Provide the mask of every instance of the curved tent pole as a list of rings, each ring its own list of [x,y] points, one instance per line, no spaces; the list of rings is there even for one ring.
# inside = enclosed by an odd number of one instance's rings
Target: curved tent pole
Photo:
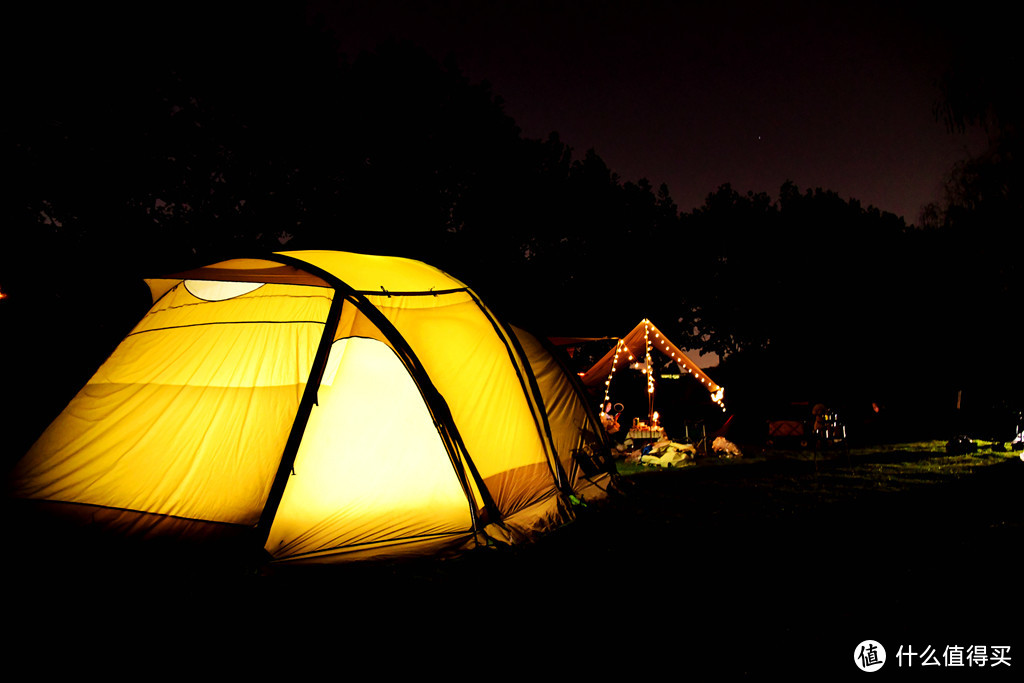
[[[319,382],[325,369],[327,360],[333,341],[333,332],[339,321],[345,297],[339,295],[337,287],[324,325],[324,329],[300,403],[287,440],[278,468],[256,527],[261,545],[265,544],[268,538],[290,474],[293,470],[295,461],[313,405],[317,402]]]
[[[501,521],[501,515],[462,441],[446,402],[430,380],[412,349],[390,321],[361,294],[329,272],[299,259],[281,254],[274,254],[266,259],[292,266],[320,277],[330,284],[336,293],[310,377],[322,375],[344,301],[349,301],[373,322],[392,344],[420,390],[449,453],[453,466],[466,493],[475,526],[479,523],[479,516],[472,503],[473,497],[457,454],[462,453],[464,462],[475,482],[485,509],[492,521]],[[297,454],[304,430],[316,398],[320,382],[311,382],[307,384],[272,487],[257,527],[264,543],[269,533]]]
[[[585,416],[584,424],[580,425],[581,433],[577,443],[577,449],[583,444],[583,431],[588,421],[594,428],[593,433],[598,440],[602,450],[611,451],[611,440],[609,435],[601,426],[601,422],[590,401],[587,397],[588,392],[577,374],[567,365],[560,349],[547,338],[535,337],[542,347],[549,353],[568,380],[573,390],[577,394]],[[572,477],[576,477],[581,467],[574,457]],[[613,471],[611,467],[606,466],[606,471]],[[586,474],[583,475],[589,480]]]
[[[548,454],[548,464],[559,490],[570,495],[568,478],[562,467],[554,448],[554,441],[540,389],[528,361],[525,351],[513,332],[506,323],[495,316],[472,291],[467,289],[467,293],[489,321],[505,345],[511,362],[525,393],[531,396],[538,410],[531,410],[536,427]],[[517,354],[522,363],[516,362]]]
[[[566,376],[579,397],[585,413],[592,424],[598,426],[602,423],[595,412],[590,400],[587,400],[588,392],[578,376],[568,365],[562,356],[563,352],[547,338],[536,337],[542,348],[546,349]],[[608,446],[610,440],[606,432],[602,429],[597,431],[602,441],[604,446]]]
[[[554,445],[554,439],[547,411],[538,382],[529,362],[524,348],[512,330],[508,328],[507,324],[501,321],[501,326],[505,329],[511,343],[522,360],[525,374],[543,425],[543,433],[546,438],[551,455],[550,464],[560,489],[571,495],[569,480],[561,465],[561,461]]]

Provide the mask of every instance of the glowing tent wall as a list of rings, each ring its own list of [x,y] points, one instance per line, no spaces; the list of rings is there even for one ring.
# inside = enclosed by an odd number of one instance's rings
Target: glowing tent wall
[[[583,458],[589,458],[602,452],[609,447],[607,434],[586,400],[584,393],[576,388],[573,377],[541,340],[523,329],[512,328],[529,362],[545,407],[546,425],[563,470],[574,492],[591,499],[601,496],[611,485],[609,472],[588,473],[581,468],[581,459],[573,456],[582,451]]]
[[[291,252],[265,260],[235,260],[150,282],[155,305],[16,467],[11,481],[15,495],[124,532],[201,536],[237,533],[262,535],[267,553],[282,562],[430,552],[482,543],[486,534],[513,542],[571,520],[567,499],[576,481],[570,452],[594,426],[539,350],[520,351],[520,334],[513,335],[462,282],[417,261],[334,252]]]
[[[37,500],[72,503],[85,514],[105,518],[120,510],[134,513],[120,518],[131,527],[154,528],[214,527],[222,524],[252,526],[258,521],[310,372],[333,294],[329,289],[273,284],[221,301],[196,295],[215,296],[214,288],[197,282],[180,284],[159,300],[24,457],[14,472],[15,495]]]

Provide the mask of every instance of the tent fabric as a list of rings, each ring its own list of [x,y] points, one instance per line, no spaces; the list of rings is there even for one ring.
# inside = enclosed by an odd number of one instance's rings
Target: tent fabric
[[[450,468],[435,465],[449,461],[445,447],[412,379],[390,347],[374,339],[354,337],[333,342],[329,363],[294,466],[296,474],[289,481],[267,543],[274,555],[303,555],[337,547],[371,546],[406,537],[426,538],[468,534],[473,528],[472,510],[459,479],[453,476]],[[378,383],[389,388],[387,392],[366,392],[362,388]],[[366,427],[378,423],[383,414],[387,422],[376,429]],[[353,395],[361,396],[362,400],[351,401]]]
[[[182,285],[160,299],[35,444],[16,469],[17,494],[34,499],[76,502],[81,505],[153,513],[168,517],[241,525],[255,525],[286,441],[292,416],[296,413],[323,328],[330,290],[297,291],[286,286],[270,285],[231,301],[209,302],[198,299]]]
[[[284,252],[262,259],[236,259],[149,282],[155,302],[150,310],[16,466],[11,480],[14,495],[126,533],[196,537],[236,534],[259,539],[266,553],[277,562],[333,561],[457,550],[498,541],[526,541],[572,519],[571,495],[600,496],[608,485],[607,477],[581,476],[574,456],[582,449],[594,451],[607,444],[572,379],[536,338],[499,320],[466,284],[427,264],[407,259],[326,251]]]
[[[608,448],[608,436],[586,398],[586,393],[576,377],[559,359],[558,354],[539,338],[516,326],[514,332],[531,366],[544,406],[550,434],[563,469],[568,475],[570,485],[576,494],[584,497],[598,495],[612,485],[610,473],[601,471],[593,473],[584,471],[582,463]]]
[[[644,359],[648,338],[653,349],[658,350],[675,363],[681,372],[689,374],[704,385],[712,395],[721,395],[722,388],[709,377],[681,350],[666,337],[651,321],[644,319],[618,341],[615,347],[610,350],[582,375],[581,380],[586,387],[594,387],[606,382],[612,370],[617,351],[626,352],[626,358],[622,358],[619,362],[629,362],[637,358]]]

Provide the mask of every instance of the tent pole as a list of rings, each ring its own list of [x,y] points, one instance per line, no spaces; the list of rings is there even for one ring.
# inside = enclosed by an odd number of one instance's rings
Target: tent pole
[[[532,397],[536,410],[531,409],[537,430],[548,455],[549,466],[558,487],[563,493],[571,494],[571,487],[567,476],[555,451],[554,442],[539,386],[530,366],[526,353],[513,331],[506,323],[495,316],[472,291],[468,291],[473,301],[489,321],[506,347],[507,353],[525,394]],[[521,362],[522,370],[516,360],[517,355]]]
[[[486,512],[492,522],[501,522],[501,514],[461,439],[447,404],[427,376],[411,348],[392,323],[361,294],[333,275],[313,265],[283,254],[274,254],[271,259],[316,275],[330,285],[335,293],[321,345],[327,344],[320,359],[320,348],[310,378],[321,376],[340,316],[343,302],[348,300],[379,329],[391,343],[419,389],[444,442],[454,469],[466,493],[468,504],[474,500],[467,481],[465,467],[474,479]],[[307,385],[268,500],[257,527],[261,533],[261,541],[265,544],[298,450],[309,415],[316,400],[318,384],[311,381]],[[470,503],[471,515],[475,529],[480,521],[479,511]]]
[[[289,477],[293,471],[295,459],[313,406],[317,401],[319,386],[317,379],[322,376],[333,341],[334,331],[337,327],[345,298],[335,289],[330,309],[324,325],[324,329],[303,394],[284,449],[280,463],[258,523],[257,527],[261,544],[265,544],[270,532],[273,521],[278,509]]]

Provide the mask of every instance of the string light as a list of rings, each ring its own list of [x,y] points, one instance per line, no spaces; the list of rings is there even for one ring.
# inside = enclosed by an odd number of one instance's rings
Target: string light
[[[602,406],[610,401],[610,384],[616,370],[619,356],[625,345],[624,340],[620,339],[617,344],[610,371],[605,383],[606,389]],[[632,360],[632,356],[630,353],[630,360]]]
[[[655,387],[654,388],[653,366],[651,354],[651,342],[650,335],[652,330],[649,320],[644,319],[645,347],[645,360],[648,389],[648,420],[653,423],[654,419],[653,403]]]
[[[705,385],[711,393],[711,400],[725,411],[724,398],[724,388],[718,385],[696,368],[687,356],[673,346],[646,317],[642,322],[644,327],[645,356],[643,366],[636,362],[635,358],[624,339],[618,340],[612,362],[611,369],[605,383],[605,390],[603,406],[610,401],[610,385],[617,369],[620,356],[625,352],[631,367],[641,370],[647,375],[649,411],[648,419],[654,421],[653,400],[655,384],[651,351],[655,340],[660,342],[659,350],[676,363],[677,367],[700,380],[701,384]]]

